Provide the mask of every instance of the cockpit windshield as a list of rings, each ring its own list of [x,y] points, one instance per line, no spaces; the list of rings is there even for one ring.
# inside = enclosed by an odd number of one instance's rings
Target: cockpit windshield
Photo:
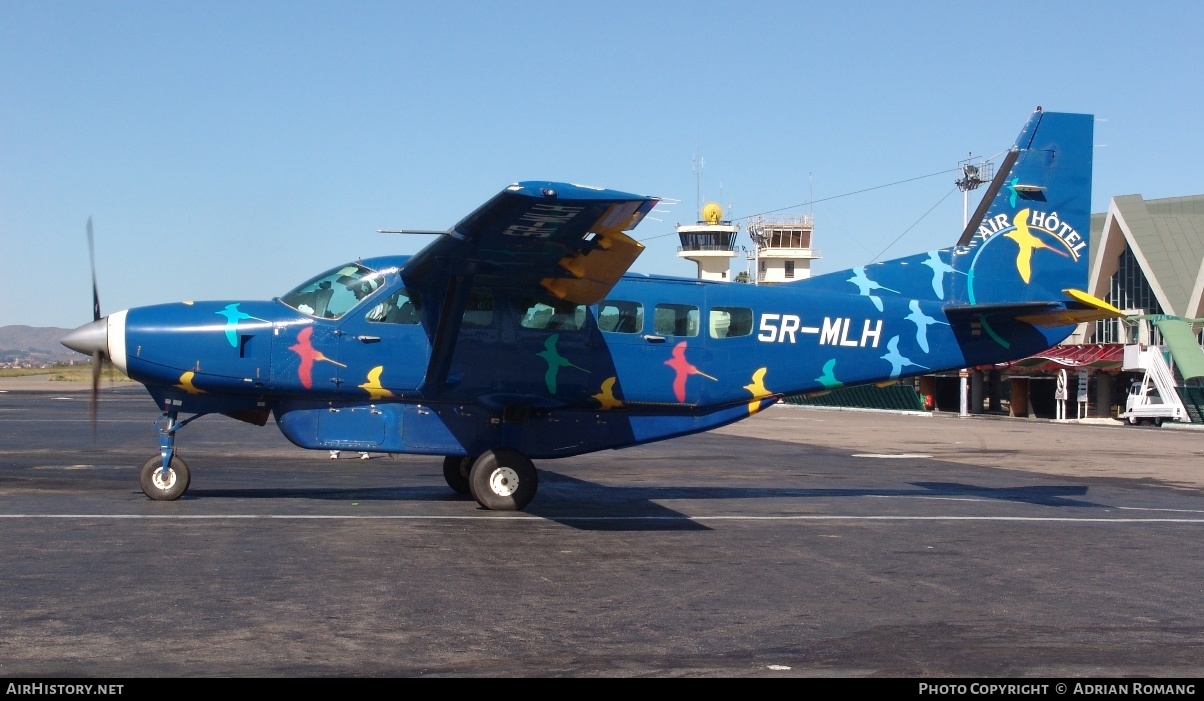
[[[280,298],[283,303],[304,313],[320,318],[337,319],[381,287],[384,283],[384,274],[354,263],[337,267],[310,280]]]

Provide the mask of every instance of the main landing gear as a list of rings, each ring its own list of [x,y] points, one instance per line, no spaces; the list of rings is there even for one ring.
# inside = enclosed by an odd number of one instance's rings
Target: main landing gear
[[[187,464],[176,454],[174,446],[175,434],[178,430],[202,414],[195,415],[183,421],[178,421],[178,412],[168,411],[154,424],[159,432],[160,453],[146,461],[140,470],[140,485],[144,493],[153,500],[171,501],[180,498],[186,491],[190,483],[190,471]]]
[[[480,505],[486,509],[507,511],[522,510],[536,494],[538,483],[538,473],[531,460],[519,451],[502,448],[487,451],[478,457],[447,456],[444,461],[444,477],[450,487],[459,494],[471,494]]]

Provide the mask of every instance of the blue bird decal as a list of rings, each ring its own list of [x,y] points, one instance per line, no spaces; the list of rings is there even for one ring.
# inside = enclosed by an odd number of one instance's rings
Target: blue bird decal
[[[240,303],[234,303],[226,306],[223,310],[216,312],[217,315],[226,317],[227,321],[225,329],[226,338],[231,347],[238,348],[237,330],[238,322],[246,320],[254,320],[267,323],[267,320],[252,316],[243,312],[238,308]]]

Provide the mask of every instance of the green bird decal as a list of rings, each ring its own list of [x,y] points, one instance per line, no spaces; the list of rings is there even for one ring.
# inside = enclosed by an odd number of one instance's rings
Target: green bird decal
[[[587,372],[589,371],[573,364],[561,355],[556,347],[559,339],[559,334],[553,334],[545,340],[545,350],[536,354],[548,363],[548,368],[545,374],[545,383],[549,392],[554,395],[557,391],[557,376],[561,367],[570,367]]]

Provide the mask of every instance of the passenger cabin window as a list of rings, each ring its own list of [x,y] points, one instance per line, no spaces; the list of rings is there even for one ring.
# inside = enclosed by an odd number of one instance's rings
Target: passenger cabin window
[[[583,328],[586,316],[586,309],[584,305],[576,305],[565,302],[556,302],[550,303],[534,301],[528,302],[520,319],[520,325],[524,328],[554,331],[575,331]]]
[[[419,293],[403,289],[396,292],[370,310],[365,317],[369,322],[395,324],[407,324],[412,325],[420,323],[421,297]]]
[[[643,305],[637,302],[614,300],[605,300],[598,305],[597,320],[599,329],[605,332],[634,334],[642,332],[644,321]]]
[[[700,319],[699,309],[693,305],[676,304],[657,304],[654,311],[654,334],[663,336],[693,337],[699,335]]]
[[[709,313],[709,333],[712,338],[728,338],[751,335],[753,327],[753,314],[751,309],[735,307],[714,307]]]
[[[470,290],[462,319],[462,325],[468,327],[488,327],[492,325],[493,319],[493,301],[491,293],[481,290]]]

